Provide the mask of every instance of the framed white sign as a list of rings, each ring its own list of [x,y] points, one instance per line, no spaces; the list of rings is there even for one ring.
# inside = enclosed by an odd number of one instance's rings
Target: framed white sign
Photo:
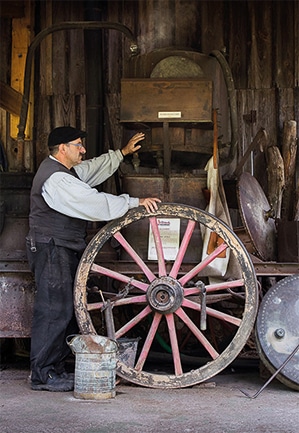
[[[181,112],[179,111],[175,112],[158,112],[158,117],[159,119],[168,118],[181,118]]]
[[[162,244],[164,256],[165,260],[175,260],[179,249],[180,229],[180,218],[157,218],[158,226]],[[152,232],[150,225],[149,235],[148,250],[148,260],[157,260],[157,256],[156,249]]]

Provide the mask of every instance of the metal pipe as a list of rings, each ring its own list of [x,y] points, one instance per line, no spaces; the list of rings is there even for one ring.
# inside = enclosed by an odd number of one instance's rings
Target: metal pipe
[[[24,142],[26,122],[27,120],[31,79],[31,70],[35,51],[38,46],[45,37],[57,31],[77,29],[95,30],[96,29],[110,29],[119,31],[125,34],[132,42],[130,49],[131,53],[135,56],[138,52],[138,48],[136,40],[129,28],[119,23],[106,22],[90,21],[84,22],[64,22],[56,24],[41,31],[33,40],[28,49],[25,67],[24,86],[24,90],[21,107],[20,119],[20,123],[18,126],[18,142]]]

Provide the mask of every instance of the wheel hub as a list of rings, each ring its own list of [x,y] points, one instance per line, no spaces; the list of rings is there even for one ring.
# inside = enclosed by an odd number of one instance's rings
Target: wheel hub
[[[154,311],[164,314],[174,313],[182,304],[183,298],[183,289],[180,283],[176,280],[171,277],[167,276],[163,276],[153,281],[150,285],[147,291],[147,299],[149,304]]]

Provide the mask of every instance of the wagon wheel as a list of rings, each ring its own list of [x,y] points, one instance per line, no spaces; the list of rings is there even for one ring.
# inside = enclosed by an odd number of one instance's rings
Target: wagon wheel
[[[244,346],[253,328],[258,306],[257,287],[254,269],[246,249],[231,229],[220,220],[202,210],[179,204],[162,204],[156,213],[148,213],[143,207],[130,210],[125,216],[109,223],[95,235],[86,248],[78,267],[75,282],[75,309],[80,330],[84,334],[111,334],[111,325],[115,330],[115,337],[119,342],[124,338],[136,338],[138,342],[137,361],[130,365],[120,357],[117,366],[117,375],[136,384],[154,388],[179,388],[194,385],[213,377],[227,367],[238,355]],[[208,265],[215,263],[217,257],[231,252],[237,264],[239,277],[210,283]],[[181,231],[177,254],[174,260],[165,260],[165,241],[157,224],[168,219],[179,219]],[[190,249],[200,250],[200,230],[204,227],[222,239],[205,259],[190,260]],[[151,228],[157,260],[144,260],[144,250],[127,241],[133,231],[136,242],[147,241],[148,234],[143,234],[144,225]],[[119,260],[110,260],[107,245],[115,247],[119,255]],[[104,320],[106,311],[112,312],[112,323]],[[161,367],[157,371],[157,358]]]

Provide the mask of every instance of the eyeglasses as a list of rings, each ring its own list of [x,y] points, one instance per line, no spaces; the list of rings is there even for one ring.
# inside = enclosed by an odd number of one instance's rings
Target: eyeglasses
[[[85,146],[81,143],[73,143],[69,142],[64,144],[68,145],[72,145],[79,148],[84,148],[85,150]]]

